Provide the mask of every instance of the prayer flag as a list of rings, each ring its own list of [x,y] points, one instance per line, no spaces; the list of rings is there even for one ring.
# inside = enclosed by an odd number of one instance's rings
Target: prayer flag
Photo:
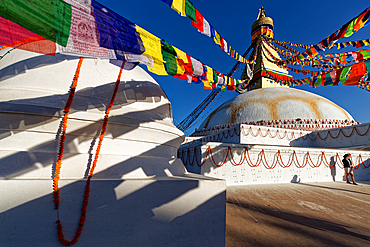
[[[226,41],[226,39],[225,41],[222,37],[223,43],[223,49],[227,54],[228,50],[228,45]]]
[[[346,54],[345,53],[341,53],[339,57],[341,63],[345,64],[347,62],[346,59]]]
[[[70,32],[71,19],[72,15],[72,9],[71,5],[59,0],[40,0],[36,1],[22,0],[0,0],[0,16],[13,22],[18,24],[26,29],[63,46],[66,46]]]
[[[187,17],[191,19],[192,21],[196,22],[195,8],[192,3],[188,0],[185,0],[185,4],[186,8],[185,7]]]
[[[115,65],[126,70],[131,70],[136,67],[139,63],[137,62],[129,62],[124,60],[110,59],[109,61],[110,63]]]
[[[344,84],[347,85],[358,85],[361,78],[367,73],[366,70],[366,66],[364,62],[359,62],[361,63],[357,63],[351,66],[352,68],[350,71],[348,78],[345,82]]]
[[[335,79],[333,85],[333,86],[337,86],[339,84],[341,73],[342,75],[343,68],[336,70]]]
[[[365,60],[369,59],[370,58],[370,54],[368,50],[364,50],[359,52],[363,57],[361,57]]]
[[[177,69],[176,52],[174,48],[166,41],[163,39],[162,38],[161,43],[162,53],[165,67],[167,74],[173,76],[177,74]]]
[[[146,51],[142,54],[145,56],[149,59],[153,61],[152,66],[146,65],[148,66],[148,70],[152,72],[153,73],[160,75],[167,75],[167,73],[163,63],[164,63],[162,54],[161,41],[160,39],[147,31],[136,25],[136,29],[138,33],[139,33]]]
[[[361,14],[354,18],[332,34],[324,39],[320,42],[317,44],[321,44],[323,47],[327,47],[329,48],[334,44],[333,42],[342,38],[351,36],[353,34],[353,30],[356,23],[360,23],[359,18],[365,12],[361,12]],[[279,62],[282,64],[292,62],[298,60],[303,60],[302,56],[298,56],[307,53],[307,51],[304,52],[299,54],[294,57],[294,58]],[[368,24],[367,20],[369,17],[369,15],[364,15],[364,17],[360,19],[367,22],[366,23],[363,27],[367,25]],[[368,7],[365,11],[366,11],[370,10],[369,9]],[[360,25],[355,28],[362,26]],[[358,31],[357,28],[356,31]],[[340,44],[337,45],[340,46]]]
[[[327,86],[332,86],[334,84],[336,71],[331,71],[333,72],[329,72],[325,73],[325,74],[326,79],[324,84],[325,88]]]
[[[173,0],[172,3],[171,8],[178,12],[181,16],[186,16],[185,7],[185,0]]]
[[[187,54],[179,49],[175,47],[172,47],[175,49],[177,56],[178,59],[183,61],[183,62],[187,63],[189,62],[188,59]]]
[[[201,32],[203,32],[204,28],[203,26],[203,22],[204,18],[198,10],[199,9],[195,9],[196,21],[197,22],[192,21],[192,25],[196,28]]]
[[[357,31],[363,27],[366,23],[368,20],[370,13],[370,11],[368,7],[366,10],[365,9],[361,15],[360,13],[360,15],[356,22],[354,26],[354,30]]]
[[[100,46],[99,35],[97,31],[96,22],[94,17],[90,14],[80,10],[72,6],[72,16],[71,20],[70,35],[66,47],[61,46],[59,45],[58,49],[61,54],[72,55],[82,57],[91,57],[105,59],[116,59],[115,53],[113,49],[108,49]]]
[[[306,51],[307,53],[310,57],[314,57],[318,54],[319,54],[315,48],[314,46],[312,47]]]
[[[231,91],[235,91],[236,90],[235,83],[235,79],[230,77],[229,79],[229,83],[227,85],[227,90]]]
[[[124,60],[124,55],[127,53],[141,55],[145,50],[144,46],[139,34],[136,30],[136,25],[107,8],[94,0],[92,1],[92,5],[94,9],[94,16],[95,14],[97,28],[99,32],[100,38],[100,46],[103,47],[114,50],[117,58],[118,59]]]
[[[4,45],[6,46],[38,53],[49,55],[54,55],[56,51],[56,43],[53,42],[41,36],[26,29],[15,23],[4,18],[0,17],[0,45]]]
[[[216,32],[212,25],[210,25],[211,33],[211,38],[214,38],[215,43],[216,42],[215,39],[216,36]]]
[[[211,82],[209,81],[208,80],[208,73],[209,73],[208,71],[210,67],[209,67],[205,65],[204,71],[205,69],[205,76],[206,74],[205,78],[203,78],[204,89],[212,89],[211,85],[210,87]]]
[[[355,19],[348,23],[348,27],[347,25],[345,32],[344,37],[348,37],[352,35],[354,31],[354,26],[357,21],[358,18]]]
[[[220,35],[220,46],[222,50],[224,46],[224,40]]]
[[[213,75],[213,69],[210,67],[206,65],[206,71],[207,81],[211,83],[214,82]]]
[[[203,32],[201,32],[209,37],[211,37],[211,33],[210,26],[207,20],[205,19],[203,19]]]
[[[203,64],[199,61],[191,57],[191,61],[193,70],[193,76],[202,76],[203,74]]]
[[[73,6],[74,7],[79,9],[89,14],[91,14],[92,9],[91,6],[91,1],[93,0],[62,0],[65,2]]]
[[[305,57],[301,54],[298,54],[297,58],[300,60],[303,60],[304,58]]]
[[[215,30],[215,35],[214,40],[216,44],[220,45],[221,43],[221,37],[219,33]]]
[[[177,65],[177,75],[184,75],[185,71],[185,69],[183,65],[185,63],[182,61],[187,61],[187,57],[185,52],[182,51],[175,47],[173,47],[177,55],[176,59]]]
[[[193,69],[192,60],[191,56],[190,56],[187,54],[186,53],[187,58],[186,63],[185,61],[184,66],[186,73],[190,75],[191,77],[193,74]]]
[[[344,83],[346,82],[348,75],[349,70],[350,72],[351,66],[346,66],[348,67],[343,67],[345,68],[341,69],[341,71],[339,79],[342,84],[346,84]]]

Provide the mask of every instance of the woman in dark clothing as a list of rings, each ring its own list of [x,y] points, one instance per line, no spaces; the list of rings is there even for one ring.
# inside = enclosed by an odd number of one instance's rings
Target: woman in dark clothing
[[[349,176],[351,176],[352,181],[354,185],[358,185],[357,184],[354,179],[353,168],[354,170],[354,165],[353,165],[349,154],[345,154],[343,157],[345,158],[342,160],[344,167],[346,179],[347,183],[352,184],[349,181]]]

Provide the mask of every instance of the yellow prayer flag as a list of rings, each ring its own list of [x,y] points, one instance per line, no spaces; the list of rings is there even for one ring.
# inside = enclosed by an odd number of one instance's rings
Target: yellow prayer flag
[[[178,12],[181,16],[185,16],[186,18],[185,5],[185,0],[173,0],[171,8]]]
[[[165,69],[164,64],[161,48],[161,42],[160,38],[159,38],[138,26],[136,24],[136,30],[140,35],[141,39],[142,39],[145,50],[144,54],[153,60],[153,67],[147,66],[149,71],[156,74],[161,75],[168,75]]]
[[[173,46],[173,47],[175,50],[177,54],[177,57],[182,60],[186,63],[189,63],[187,56],[187,54],[179,49]]]
[[[216,44],[220,45],[221,43],[221,37],[219,33],[215,30],[215,35],[214,40]]]
[[[205,64],[207,71],[206,77],[208,82],[213,82],[213,69],[210,67],[206,65]]]
[[[179,75],[183,75],[185,73],[185,69],[183,65],[179,60],[183,60],[186,64],[188,61],[187,56],[185,52],[182,51],[175,47],[172,48],[174,48],[177,55],[176,59],[177,63],[177,74]]]

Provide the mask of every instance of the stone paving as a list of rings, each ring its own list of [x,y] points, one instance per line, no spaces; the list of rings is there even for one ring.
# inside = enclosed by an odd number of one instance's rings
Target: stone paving
[[[370,246],[370,182],[358,182],[358,186],[341,182],[301,183],[252,185],[246,186],[231,186],[227,188],[226,221],[226,247],[243,246],[297,246],[301,247],[308,246]]]

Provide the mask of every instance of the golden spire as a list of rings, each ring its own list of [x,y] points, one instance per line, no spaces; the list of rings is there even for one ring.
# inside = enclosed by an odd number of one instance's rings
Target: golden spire
[[[262,5],[260,9],[259,8],[259,13],[256,21],[252,24],[251,32],[252,34],[255,30],[261,26],[265,25],[269,25],[273,30],[273,22],[272,18],[266,16],[265,10],[264,9]]]
[[[282,87],[266,74],[268,73],[277,73],[280,75],[284,75],[289,76],[288,72],[286,69],[278,67],[275,63],[269,62],[274,59],[269,55],[264,53],[264,49],[268,51],[274,55],[272,56],[278,58],[280,57],[278,53],[270,47],[265,46],[257,51],[255,46],[254,52],[257,52],[257,57],[254,65],[249,65],[247,64],[241,76],[241,80],[252,77],[249,85],[246,89],[242,90],[238,90],[239,93],[243,93],[250,90],[269,87]],[[267,33],[262,33],[259,29],[263,26],[267,26],[271,30],[272,35],[273,26],[273,22],[272,18],[266,16],[265,9],[261,6],[258,14],[257,19],[252,25],[251,31],[252,37],[252,42],[260,35],[267,35]],[[252,53],[249,60],[251,60],[254,53]]]
[[[265,11],[262,5],[260,9],[259,8],[259,13],[257,19],[258,20],[262,18],[262,17],[266,17]]]

